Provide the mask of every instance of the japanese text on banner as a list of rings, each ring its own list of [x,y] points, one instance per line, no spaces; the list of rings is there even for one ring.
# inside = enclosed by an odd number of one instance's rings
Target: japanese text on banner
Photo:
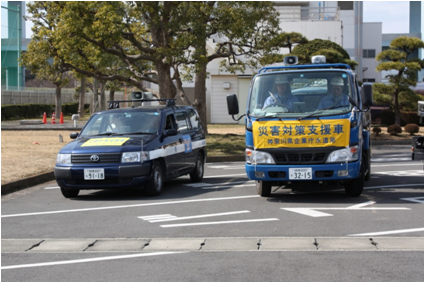
[[[337,120],[319,120],[294,121],[256,121],[253,123],[254,145],[257,148],[299,147],[297,148],[310,147],[327,147],[331,146],[344,147],[348,146],[349,142],[350,124],[349,120],[345,119]]]

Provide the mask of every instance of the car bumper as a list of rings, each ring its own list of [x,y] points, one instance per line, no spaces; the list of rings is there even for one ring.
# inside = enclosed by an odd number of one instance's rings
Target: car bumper
[[[149,182],[151,178],[151,163],[143,163],[145,164],[127,165],[109,165],[92,167],[94,166],[60,166],[56,165],[54,169],[55,178],[59,186],[63,188],[70,188],[83,190],[86,189],[110,189],[134,187],[139,187]],[[84,169],[97,169],[100,168],[104,168],[105,178],[101,180],[84,180]]]
[[[302,181],[347,181],[358,177],[360,167],[360,163],[358,160],[357,162],[330,164],[301,165],[256,165],[246,164],[246,171],[249,179],[261,181],[289,181],[293,182]],[[312,179],[299,180],[289,179],[289,168],[312,168]]]

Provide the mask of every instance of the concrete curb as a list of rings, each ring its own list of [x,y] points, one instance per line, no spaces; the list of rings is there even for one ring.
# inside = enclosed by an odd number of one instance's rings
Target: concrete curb
[[[17,191],[22,190],[35,185],[42,184],[42,183],[54,180],[54,172],[48,172],[39,175],[27,178],[1,185],[1,195],[4,195],[12,193]]]

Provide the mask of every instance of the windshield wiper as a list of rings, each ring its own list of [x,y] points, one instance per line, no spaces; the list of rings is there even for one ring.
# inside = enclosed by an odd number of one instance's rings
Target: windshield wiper
[[[134,135],[147,134],[151,135],[155,133],[143,132],[131,132],[129,133],[124,133],[122,134],[129,135]]]
[[[299,121],[303,119],[311,117],[322,112],[326,110],[329,110],[342,107],[348,107],[351,105],[334,105],[336,106],[332,106],[324,109],[318,110],[317,111],[303,117],[298,118],[297,120]]]
[[[92,136],[105,136],[118,135],[122,135],[122,134],[110,132],[105,132],[103,133],[102,133],[94,135]]]

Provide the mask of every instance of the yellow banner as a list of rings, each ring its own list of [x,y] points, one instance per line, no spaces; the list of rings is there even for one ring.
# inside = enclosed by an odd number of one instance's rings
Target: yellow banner
[[[270,148],[289,147],[294,148],[317,147],[328,147],[332,146],[345,147],[349,145],[350,123],[348,119],[334,120],[316,120],[275,121],[255,121],[253,124],[253,135],[255,148]]]
[[[126,142],[126,141],[131,138],[126,137],[128,138],[103,138],[91,139],[86,142],[82,145],[81,144],[82,147],[95,146],[120,146]]]

